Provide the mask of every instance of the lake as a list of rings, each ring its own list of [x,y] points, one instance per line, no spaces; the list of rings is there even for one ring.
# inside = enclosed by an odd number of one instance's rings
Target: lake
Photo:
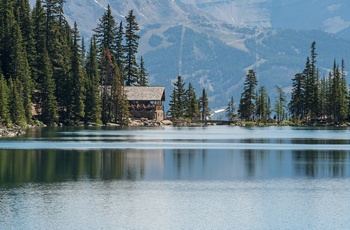
[[[347,213],[350,209],[350,128],[250,127],[211,126],[191,128],[162,127],[154,128],[129,128],[125,129],[109,127],[81,128],[41,128],[28,130],[26,135],[14,138],[0,138],[0,229],[350,229],[350,217]]]

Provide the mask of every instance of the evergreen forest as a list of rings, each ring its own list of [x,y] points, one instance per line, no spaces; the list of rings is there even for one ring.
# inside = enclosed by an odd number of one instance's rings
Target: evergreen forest
[[[109,5],[93,31],[93,35],[86,44],[83,37],[81,37],[76,22],[71,27],[65,18],[63,10],[64,0],[37,0],[35,6],[31,9],[28,0],[0,0],[0,123],[9,126],[15,125],[22,126],[40,124],[52,126],[60,124],[69,125],[118,123],[127,125],[129,116],[129,105],[124,94],[124,86],[147,86],[149,81],[144,58],[138,56],[139,27],[132,9],[123,21],[117,22],[113,16]],[[350,103],[344,61],[339,64],[335,59],[328,76],[321,77],[317,65],[316,42],[312,42],[310,56],[306,60],[304,71],[296,74],[292,81],[291,99],[287,103],[286,94],[280,86],[276,86],[275,104],[271,105],[270,98],[265,86],[258,87],[258,81],[254,70],[249,70],[246,76],[243,89],[237,110],[233,96],[229,101],[226,110],[226,116],[229,121],[241,120],[247,121],[280,122],[289,120],[295,123],[323,122],[340,124],[349,121]],[[210,118],[209,101],[206,90],[202,89],[201,95],[197,98],[196,91],[191,83],[187,87],[181,76],[178,76],[177,81],[173,82],[174,89],[170,96],[168,116],[173,119],[206,120]],[[152,39],[157,44],[157,36]]]
[[[310,48],[310,55],[306,59],[304,71],[300,73],[296,73],[294,78],[292,79],[291,98],[288,104],[286,94],[280,86],[276,85],[276,93],[275,104],[271,106],[270,97],[265,86],[258,86],[258,82],[256,74],[253,70],[249,70],[245,78],[244,86],[237,110],[235,104],[233,96],[229,102],[226,109],[226,117],[231,121],[235,121],[239,118],[242,121],[247,121],[267,123],[279,123],[289,121],[288,124],[301,125],[340,125],[350,121],[350,100],[349,89],[346,80],[346,74],[344,60],[342,59],[340,64],[334,59],[333,66],[327,76],[321,77],[319,69],[317,67],[317,61],[316,42],[313,41]]]
[[[29,124],[42,123],[49,125],[63,124],[68,125],[74,125],[91,123],[104,124],[111,122],[123,124],[127,121],[129,111],[123,90],[123,86],[148,86],[147,75],[143,58],[137,59],[139,35],[138,36],[139,26],[131,9],[123,22],[116,23],[109,6],[100,19],[98,24],[93,31],[93,35],[86,45],[80,34],[76,23],[72,26],[68,24],[63,11],[64,0],[37,0],[35,6],[31,9],[28,0],[0,0],[0,117],[3,124],[9,126],[14,125],[25,126]]]

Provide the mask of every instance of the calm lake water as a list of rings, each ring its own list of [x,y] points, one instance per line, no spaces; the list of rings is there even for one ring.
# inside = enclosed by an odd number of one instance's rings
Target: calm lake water
[[[333,129],[280,127],[252,128],[213,126],[201,128],[172,128],[174,127],[121,129],[115,128],[53,128],[31,129],[25,136],[0,139],[0,229],[350,229],[350,128]]]

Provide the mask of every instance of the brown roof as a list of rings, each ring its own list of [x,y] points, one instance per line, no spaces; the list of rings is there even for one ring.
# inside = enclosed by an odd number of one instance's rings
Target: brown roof
[[[165,101],[165,87],[149,87],[129,86],[125,86],[124,89],[126,96],[127,100],[130,101]]]

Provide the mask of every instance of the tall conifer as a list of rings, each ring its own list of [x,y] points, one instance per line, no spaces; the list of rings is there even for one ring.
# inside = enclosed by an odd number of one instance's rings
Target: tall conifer
[[[90,43],[90,47],[87,58],[86,65],[87,80],[86,87],[86,92],[85,113],[85,122],[101,123],[101,106],[100,83],[100,75],[98,69],[97,52],[96,39],[93,37]]]
[[[0,121],[6,125],[7,125],[11,124],[11,120],[9,108],[9,91],[6,80],[2,74],[0,74]]]
[[[297,73],[293,79],[292,89],[291,100],[289,104],[289,110],[291,114],[294,118],[299,120],[304,117],[305,113],[305,85],[304,87],[305,78],[303,74],[301,73]]]
[[[126,67],[126,80],[125,85],[129,86],[137,84],[139,75],[138,72],[138,65],[136,61],[136,55],[138,51],[138,41],[141,37],[136,33],[139,31],[139,27],[133,12],[133,10],[130,10],[126,19],[127,23],[125,31],[125,37]]]
[[[247,75],[246,76],[244,86],[244,90],[241,96],[238,112],[240,115],[241,119],[252,120],[254,119],[255,108],[256,94],[255,89],[258,83],[257,82],[256,76],[254,71],[253,70],[249,70]]]
[[[20,95],[23,90],[22,84],[18,78],[14,79],[10,78],[9,81],[9,86],[10,94],[9,92],[10,98],[10,114],[12,123],[21,126],[25,126],[26,124],[25,110],[23,106],[23,97]]]
[[[203,89],[202,92],[202,94],[199,101],[200,103],[200,107],[202,118],[203,121],[207,120],[208,116],[209,118],[210,116],[209,101],[205,89]]]
[[[102,54],[108,48],[110,52],[114,53],[115,47],[116,46],[115,41],[117,28],[115,19],[111,11],[110,5],[108,5],[106,11],[99,20],[99,23],[95,29],[92,30],[96,33],[94,35],[96,38],[97,45],[99,49],[99,52],[102,56]]]
[[[116,63],[118,65],[123,84],[124,84],[124,79],[126,79],[125,66],[125,48],[123,43],[124,39],[124,30],[122,20],[119,25],[119,27],[116,34],[115,43],[115,53],[114,51]]]
[[[33,76],[35,71],[32,67],[35,65],[35,54],[36,56],[35,47],[35,42],[33,38],[33,28],[32,19],[30,13],[30,5],[28,0],[18,0],[15,4],[15,9],[18,9],[13,13],[17,14],[16,19],[19,23],[23,41],[23,46],[26,50],[27,58],[30,68],[31,72],[31,76]]]
[[[147,86],[148,84],[148,74],[146,69],[145,66],[143,57],[141,56],[139,71],[139,75],[137,84],[140,86]]]
[[[41,56],[42,61],[40,67],[40,72],[39,76],[41,80],[40,95],[41,95],[40,99],[41,117],[42,121],[47,125],[53,125],[57,124],[58,120],[58,108],[56,99],[55,94],[55,83],[52,74],[52,70],[51,65],[48,54],[45,49],[44,52]]]
[[[71,101],[72,81],[70,73],[71,69],[71,51],[72,39],[71,30],[67,22],[64,17],[63,10],[63,6],[64,0],[43,0],[43,6],[46,11],[46,45],[53,68],[53,75],[55,80],[56,90],[55,94],[58,103],[60,119],[63,121],[69,120],[68,115],[70,103]]]
[[[17,87],[19,95],[22,99],[23,106],[24,110],[24,115],[27,123],[31,123],[32,119],[32,103],[31,99],[33,87],[32,83],[31,74],[27,58],[25,47],[23,47],[23,42],[21,33],[20,28],[18,23],[15,23],[11,31],[12,38],[10,44],[9,75],[10,76],[15,79],[14,83],[22,85],[21,87]]]
[[[280,86],[276,86],[277,94],[276,100],[274,108],[274,110],[276,114],[276,118],[277,122],[280,122],[286,119],[287,119],[287,102],[285,93],[281,87]]]
[[[170,111],[172,118],[184,118],[185,116],[186,95],[185,84],[183,81],[181,76],[177,76],[177,81],[173,83],[174,87],[173,93],[171,97],[170,107]]]
[[[186,96],[185,113],[185,117],[193,119],[198,116],[199,112],[197,97],[195,91],[195,90],[191,83],[189,83],[188,88],[186,92]]]
[[[262,87],[259,87],[256,98],[256,115],[257,117],[266,121],[267,120],[270,118],[271,111],[270,106],[270,98],[268,94],[265,86],[260,86]]]
[[[236,113],[236,109],[235,102],[233,97],[231,97],[225,110],[225,116],[227,117],[228,121],[233,121],[235,120],[237,115]]]
[[[70,102],[68,106],[68,123],[74,124],[78,124],[78,122],[82,121],[84,116],[85,86],[85,81],[81,63],[82,63],[81,56],[80,37],[76,22],[74,24],[73,35],[72,58],[71,56],[72,65],[71,89],[70,98]]]

